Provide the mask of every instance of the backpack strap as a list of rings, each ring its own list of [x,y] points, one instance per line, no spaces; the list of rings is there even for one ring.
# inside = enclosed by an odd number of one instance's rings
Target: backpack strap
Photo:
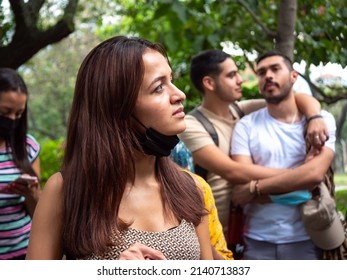
[[[188,114],[193,116],[200,122],[211,137],[213,141],[216,145],[217,147],[219,144],[218,135],[213,125],[210,121],[201,111],[196,108],[193,109],[193,110],[188,113]],[[195,173],[197,174],[206,180],[207,176],[207,170],[196,164],[194,165]],[[244,114],[240,108],[236,103],[234,103],[230,105],[234,108],[238,115],[240,119],[244,116]]]
[[[244,113],[240,108],[237,103],[232,103],[231,105],[232,107],[237,113],[239,117],[240,120],[245,114]]]
[[[200,122],[211,137],[214,143],[218,146],[219,142],[217,133],[213,125],[205,115],[196,108],[191,111],[188,114],[193,116]],[[204,179],[206,180],[208,171],[204,168],[196,164],[194,166],[195,173],[200,176]]]
[[[219,144],[218,136],[216,131],[213,125],[207,117],[200,111],[196,108],[194,109],[187,114],[194,116],[201,124],[202,124],[205,129],[210,135],[215,144],[218,146]]]

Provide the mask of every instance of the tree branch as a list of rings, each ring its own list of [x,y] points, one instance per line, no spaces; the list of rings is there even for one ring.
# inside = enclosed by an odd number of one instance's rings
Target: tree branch
[[[36,20],[39,16],[39,12],[44,2],[43,0],[32,0],[25,4],[23,1],[14,0],[10,0],[12,9],[15,16],[16,26],[14,35],[11,42],[6,46],[0,47],[0,67],[8,67],[16,69],[27,61],[41,49],[50,44],[58,42],[73,32],[75,28],[73,20],[77,9],[78,0],[69,0],[65,8],[63,17],[53,26],[41,32],[37,27]],[[26,18],[27,14],[30,19]]]
[[[28,116],[31,122],[31,129],[40,133],[45,136],[49,137],[51,139],[55,139],[59,138],[58,136],[54,134],[50,131],[47,131],[38,127],[36,123],[36,120],[33,113],[32,113],[30,109],[28,111]]]
[[[247,3],[243,0],[236,0],[250,15],[254,20],[265,32],[269,37],[276,38],[277,34],[277,33],[271,30],[265,25],[262,22],[252,10]]]
[[[23,5],[24,4],[22,1],[14,0],[9,0],[10,5],[13,13],[16,26],[15,25],[16,30],[19,28],[26,26],[26,20],[24,16]]]
[[[346,100],[347,98],[347,89],[345,88],[335,88],[329,87],[334,91],[334,95],[327,95],[321,88],[316,85],[309,79],[305,76],[300,73],[298,74],[305,79],[309,85],[312,91],[313,96],[319,101],[324,103],[328,105],[333,104],[341,100]]]
[[[247,56],[247,54],[244,50],[244,54],[243,57],[245,58],[246,62],[249,66],[255,75],[256,71],[255,73],[254,63],[249,60]]]
[[[32,24],[36,24],[39,17],[39,13],[42,7],[45,2],[45,0],[31,0],[26,4],[27,10],[27,15],[30,15],[30,17],[32,20]]]

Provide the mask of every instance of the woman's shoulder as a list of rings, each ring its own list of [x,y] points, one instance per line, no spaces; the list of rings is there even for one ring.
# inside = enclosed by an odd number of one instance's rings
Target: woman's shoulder
[[[26,136],[26,141],[28,142],[32,142],[39,146],[40,146],[40,145],[36,138],[32,135],[28,133]]]
[[[43,194],[46,193],[47,193],[48,196],[53,196],[53,197],[57,195],[59,198],[61,194],[62,196],[63,186],[63,178],[61,172],[57,172],[50,176],[45,185],[43,190]]]
[[[208,183],[200,176],[186,169],[184,169],[184,173],[185,172],[191,176],[195,183],[197,187],[205,193],[209,191],[210,187]]]
[[[41,147],[40,146],[39,142],[37,141],[35,137],[30,134],[27,134],[26,137],[26,142],[28,147],[30,151],[30,153],[35,153],[35,154],[39,152]]]

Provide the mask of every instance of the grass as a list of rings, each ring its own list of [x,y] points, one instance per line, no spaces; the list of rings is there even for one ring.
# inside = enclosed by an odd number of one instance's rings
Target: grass
[[[344,216],[347,214],[347,190],[341,190],[336,192],[336,205],[338,210],[342,212]],[[336,186],[347,186],[347,173],[344,173],[340,174],[334,174],[334,181]]]
[[[347,213],[347,190],[341,190],[336,192],[336,202],[337,210],[341,211],[345,217]]]
[[[336,186],[347,186],[347,173],[342,173],[338,174],[334,174],[334,181]]]

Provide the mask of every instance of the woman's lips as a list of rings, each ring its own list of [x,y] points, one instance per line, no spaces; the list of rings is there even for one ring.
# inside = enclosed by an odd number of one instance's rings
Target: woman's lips
[[[184,119],[185,115],[185,114],[183,110],[183,107],[180,107],[180,108],[176,110],[173,114],[173,116],[178,117],[183,117]]]

